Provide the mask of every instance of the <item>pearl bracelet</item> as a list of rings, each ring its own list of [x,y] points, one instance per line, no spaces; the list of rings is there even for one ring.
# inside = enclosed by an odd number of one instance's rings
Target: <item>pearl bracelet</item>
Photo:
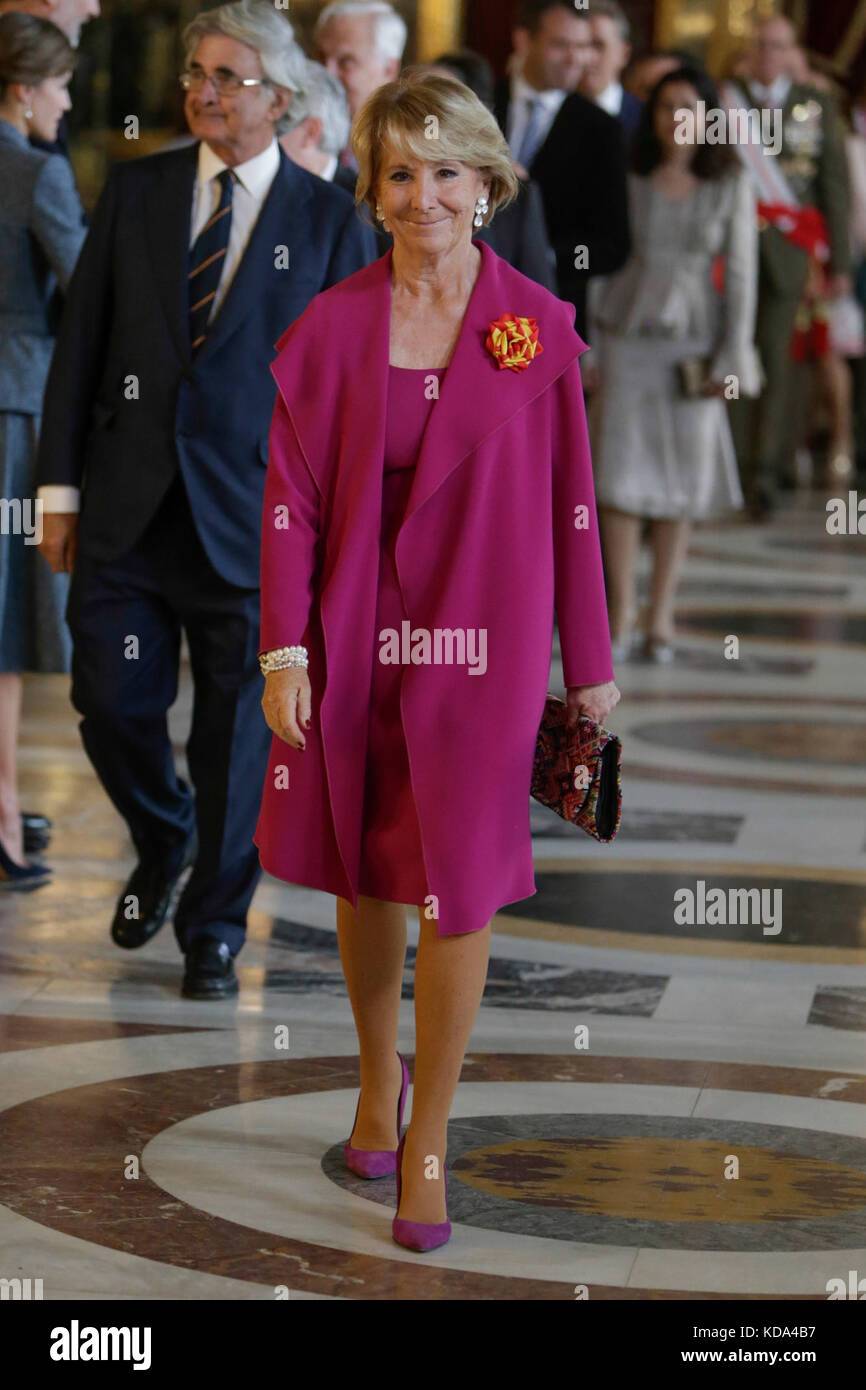
[[[305,647],[297,645],[275,649],[259,655],[260,668],[263,674],[291,668],[308,668],[308,653]]]

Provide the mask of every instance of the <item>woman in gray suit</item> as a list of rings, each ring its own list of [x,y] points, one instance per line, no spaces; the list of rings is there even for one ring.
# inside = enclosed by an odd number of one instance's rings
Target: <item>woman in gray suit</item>
[[[17,787],[17,747],[23,671],[64,672],[69,668],[69,640],[63,619],[68,576],[54,575],[37,551],[42,521],[34,499],[33,471],[43,395],[54,343],[53,299],[68,284],[85,235],[82,212],[70,166],[64,157],[34,149],[30,137],[53,143],[61,117],[70,107],[68,85],[75,62],[75,51],[60,28],[31,14],[14,12],[0,16],[0,888],[32,888],[46,881],[48,869],[27,861]]]

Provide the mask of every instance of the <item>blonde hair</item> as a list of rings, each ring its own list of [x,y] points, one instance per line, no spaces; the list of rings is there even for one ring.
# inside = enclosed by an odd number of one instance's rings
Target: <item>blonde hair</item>
[[[403,156],[431,163],[454,160],[476,169],[489,185],[489,210],[484,220],[488,225],[497,210],[515,198],[520,188],[507,143],[489,109],[457,78],[409,68],[398,79],[375,90],[358,113],[352,127],[351,148],[360,169],[355,194],[357,204],[365,203],[375,219],[377,198],[376,190],[384,151],[390,145]]]

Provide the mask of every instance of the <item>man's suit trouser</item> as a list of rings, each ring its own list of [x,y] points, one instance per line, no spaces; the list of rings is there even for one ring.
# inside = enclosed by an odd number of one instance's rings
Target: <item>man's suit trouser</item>
[[[127,823],[140,859],[157,859],[169,869],[179,867],[190,833],[197,824],[200,850],[175,914],[175,931],[183,951],[196,936],[209,935],[225,941],[235,955],[245,940],[247,910],[262,869],[253,841],[271,738],[260,707],[263,683],[258,664],[259,592],[229,585],[211,566],[198,537],[183,484],[178,476],[140,540],[121,559],[105,564],[80,554],[73,572],[67,615],[73,639],[72,702],[83,718],[80,727],[84,746],[104,788]],[[194,685],[194,706],[186,759],[196,795],[176,773],[166,714],[177,696],[181,629],[186,630]]]
[[[790,467],[792,451],[796,444],[796,431],[794,419],[797,415],[793,386],[797,376],[796,365],[791,358],[791,347],[800,295],[781,295],[764,285],[760,291],[755,338],[767,381],[758,399],[739,398],[731,412],[731,421],[745,489],[760,487],[772,497],[776,495],[786,468]]]

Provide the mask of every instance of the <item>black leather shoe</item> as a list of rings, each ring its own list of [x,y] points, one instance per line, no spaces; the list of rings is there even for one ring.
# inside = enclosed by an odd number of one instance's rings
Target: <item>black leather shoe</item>
[[[770,520],[776,510],[776,499],[764,488],[759,486],[750,490],[746,497],[746,506],[751,520],[760,523]]]
[[[139,863],[133,871],[119,898],[111,927],[111,939],[123,949],[137,949],[153,938],[167,920],[176,886],[185,869],[194,862],[197,852],[197,835],[193,833],[180,866],[172,872],[167,872],[162,862]],[[127,901],[130,896],[137,898],[138,916],[130,919],[126,915]]]
[[[45,865],[28,863],[22,866],[10,857],[0,840],[0,889],[7,891],[29,891],[39,887],[50,881],[52,871]]]
[[[201,936],[192,941],[186,954],[186,968],[181,992],[183,997],[202,1000],[223,998],[238,994],[238,982],[229,945],[213,937]]]
[[[23,812],[21,817],[23,836],[24,855],[38,854],[47,849],[51,840],[51,821],[41,814]]]

